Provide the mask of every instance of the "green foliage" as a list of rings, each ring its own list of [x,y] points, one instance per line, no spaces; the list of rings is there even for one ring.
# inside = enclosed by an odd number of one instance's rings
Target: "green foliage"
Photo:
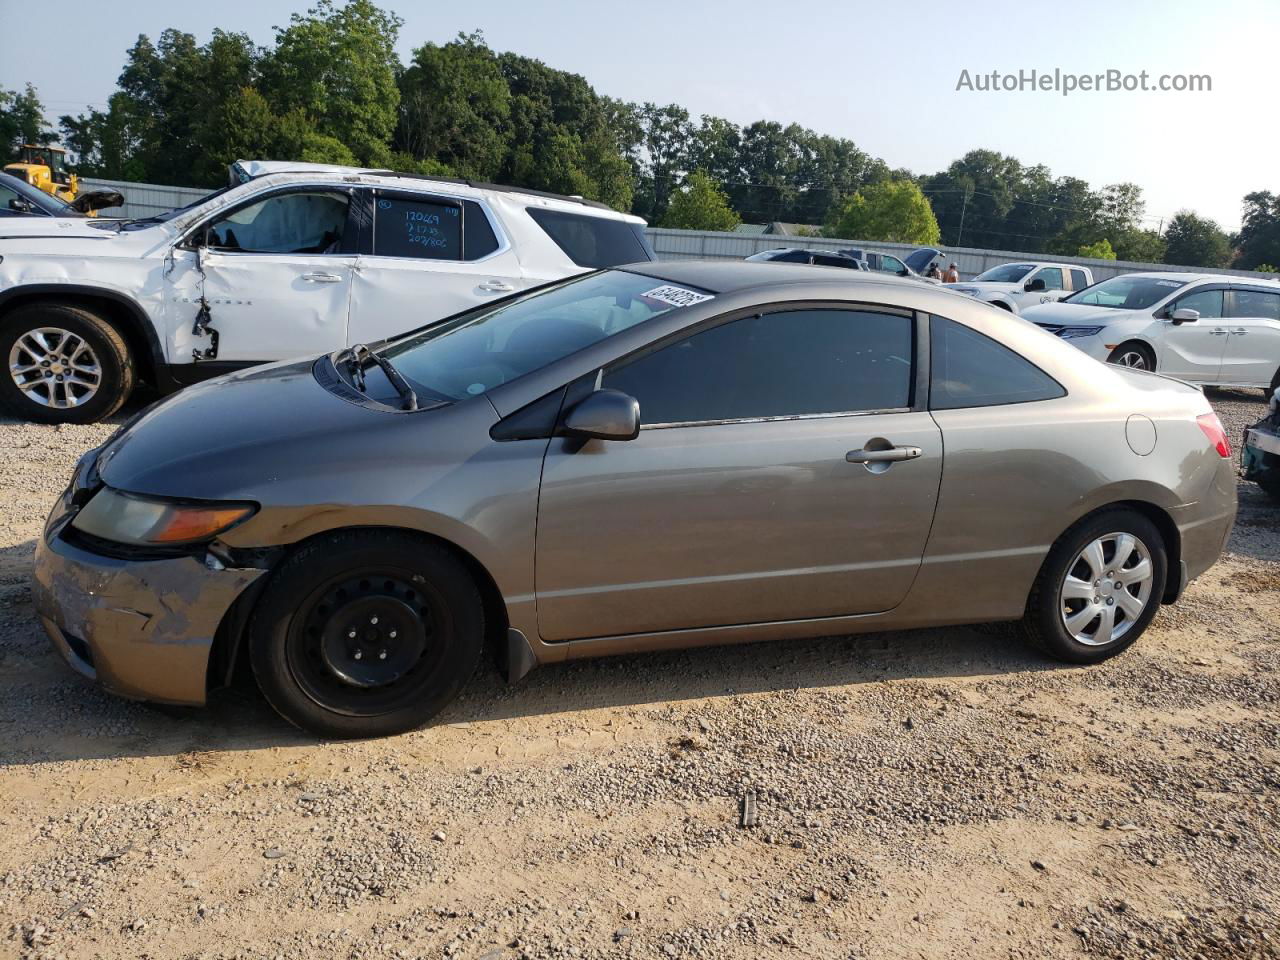
[[[420,161],[430,157],[457,171],[459,175],[484,180],[497,179],[507,154],[507,143],[503,133],[509,122],[511,95],[495,54],[486,46],[480,34],[463,35],[442,46],[429,43],[415,49],[411,63],[400,79],[400,119],[396,139],[403,153]]]
[[[1095,259],[1116,260],[1117,256],[1109,240],[1104,238],[1091,244],[1082,244],[1076,251],[1077,256]]]
[[[322,0],[304,15],[294,14],[288,27],[277,28],[275,47],[260,64],[265,95],[281,114],[299,108],[323,141],[311,138],[311,149],[317,153],[333,153],[332,147],[325,145],[330,138],[344,144],[361,164],[378,165],[386,160],[389,141],[396,128],[400,94],[396,81],[399,64],[394,49],[402,19],[367,0],[350,0],[339,8],[332,0]]]
[[[661,224],[665,227],[684,229],[718,231],[731,231],[740,223],[740,219],[731,207],[727,196],[710,176],[701,170],[695,171],[686,178],[682,188],[671,197]]]
[[[1233,266],[1240,269],[1260,269],[1259,265],[1280,263],[1280,196],[1267,191],[1252,192],[1244,197],[1244,212],[1241,231],[1234,239],[1239,252]]]
[[[937,244],[940,240],[940,230],[929,201],[916,183],[909,180],[886,180],[868,186],[834,208],[824,231],[826,236],[835,238],[912,243],[927,245]]]
[[[1233,256],[1233,251],[1229,238],[1214,221],[1200,217],[1189,210],[1181,210],[1172,218],[1164,234],[1166,247],[1164,261],[1173,264],[1214,268],[1227,267]]]
[[[23,91],[0,90],[0,150],[4,151],[0,163],[16,158],[21,145],[25,143],[43,144],[56,142],[59,136],[49,128],[44,116],[43,106],[32,84],[27,83]]]
[[[1262,263],[1250,268],[1257,272],[1274,273],[1280,273],[1280,268],[1268,263]]]
[[[814,225],[850,237],[1067,254],[1106,236],[1118,258],[1157,262],[1167,257],[1209,266],[1225,261],[1222,231],[1190,214],[1176,216],[1164,238],[1149,227],[1139,186],[1119,183],[1099,189],[988,149],[972,151],[928,177],[892,169],[851,141],[764,119],[743,126],[710,114],[694,119],[681,104],[629,103],[599,95],[584,78],[515,53],[493,51],[479,32],[417,47],[404,67],[394,52],[402,20],[371,0],[316,0],[316,5],[276,30],[270,47],[258,47],[247,35],[216,30],[203,46],[191,34],[171,29],[133,43],[106,108],[60,118],[61,135],[82,175],[207,187],[225,182],[227,163],[244,158],[323,161],[399,168],[429,175],[452,175],[582,195],[663,223],[693,215],[681,210],[703,195],[702,183],[687,171],[704,174],[731,213],[754,223],[776,221]],[[1237,249],[1236,267],[1280,262],[1280,197],[1261,191],[1246,196],[1242,233],[1226,241]],[[0,93],[0,146],[52,138],[34,87]]]

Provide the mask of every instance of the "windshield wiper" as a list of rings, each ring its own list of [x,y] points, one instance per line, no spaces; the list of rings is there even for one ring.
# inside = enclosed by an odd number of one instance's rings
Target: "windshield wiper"
[[[419,409],[417,396],[415,392],[389,359],[371,350],[367,344],[360,343],[353,346],[339,354],[338,361],[344,360],[348,363],[354,385],[362,392],[366,392],[364,369],[371,364],[376,364],[381,370],[400,396],[403,410],[411,411]]]

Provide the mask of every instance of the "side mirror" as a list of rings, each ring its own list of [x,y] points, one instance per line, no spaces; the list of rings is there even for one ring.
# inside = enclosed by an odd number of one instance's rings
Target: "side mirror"
[[[16,212],[23,213],[27,213],[31,211],[31,206],[30,202],[23,198],[15,197],[8,200],[8,208]]]
[[[1200,313],[1195,309],[1182,307],[1172,310],[1168,316],[1174,325],[1199,321]]]
[[[1043,278],[1037,277],[1025,283],[1024,288],[1025,292],[1041,292],[1047,289],[1046,284]]]
[[[598,389],[583,399],[566,414],[563,420],[562,433],[569,436],[591,439],[614,440],[622,441],[635,439],[638,435],[640,426],[639,404],[635,398],[620,391],[611,389]]]

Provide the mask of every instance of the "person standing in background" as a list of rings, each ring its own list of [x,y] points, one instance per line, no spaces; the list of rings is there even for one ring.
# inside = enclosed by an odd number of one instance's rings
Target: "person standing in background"
[[[958,265],[952,261],[943,277],[943,282],[949,284],[959,282],[960,278],[958,271]]]

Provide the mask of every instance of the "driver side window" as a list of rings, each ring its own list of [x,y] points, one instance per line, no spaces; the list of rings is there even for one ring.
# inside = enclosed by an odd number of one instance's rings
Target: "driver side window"
[[[1170,306],[1170,312],[1177,309],[1187,308],[1197,310],[1201,319],[1217,319],[1223,317],[1223,303],[1224,291],[1220,289],[1195,291],[1180,298]]]
[[[348,199],[345,195],[323,192],[300,192],[277,195],[239,209],[214,221],[205,228],[206,243],[211,249],[233,252],[293,254],[331,254],[339,252],[347,218]]]
[[[907,269],[902,261],[892,256],[882,255],[881,271],[900,275]]]

